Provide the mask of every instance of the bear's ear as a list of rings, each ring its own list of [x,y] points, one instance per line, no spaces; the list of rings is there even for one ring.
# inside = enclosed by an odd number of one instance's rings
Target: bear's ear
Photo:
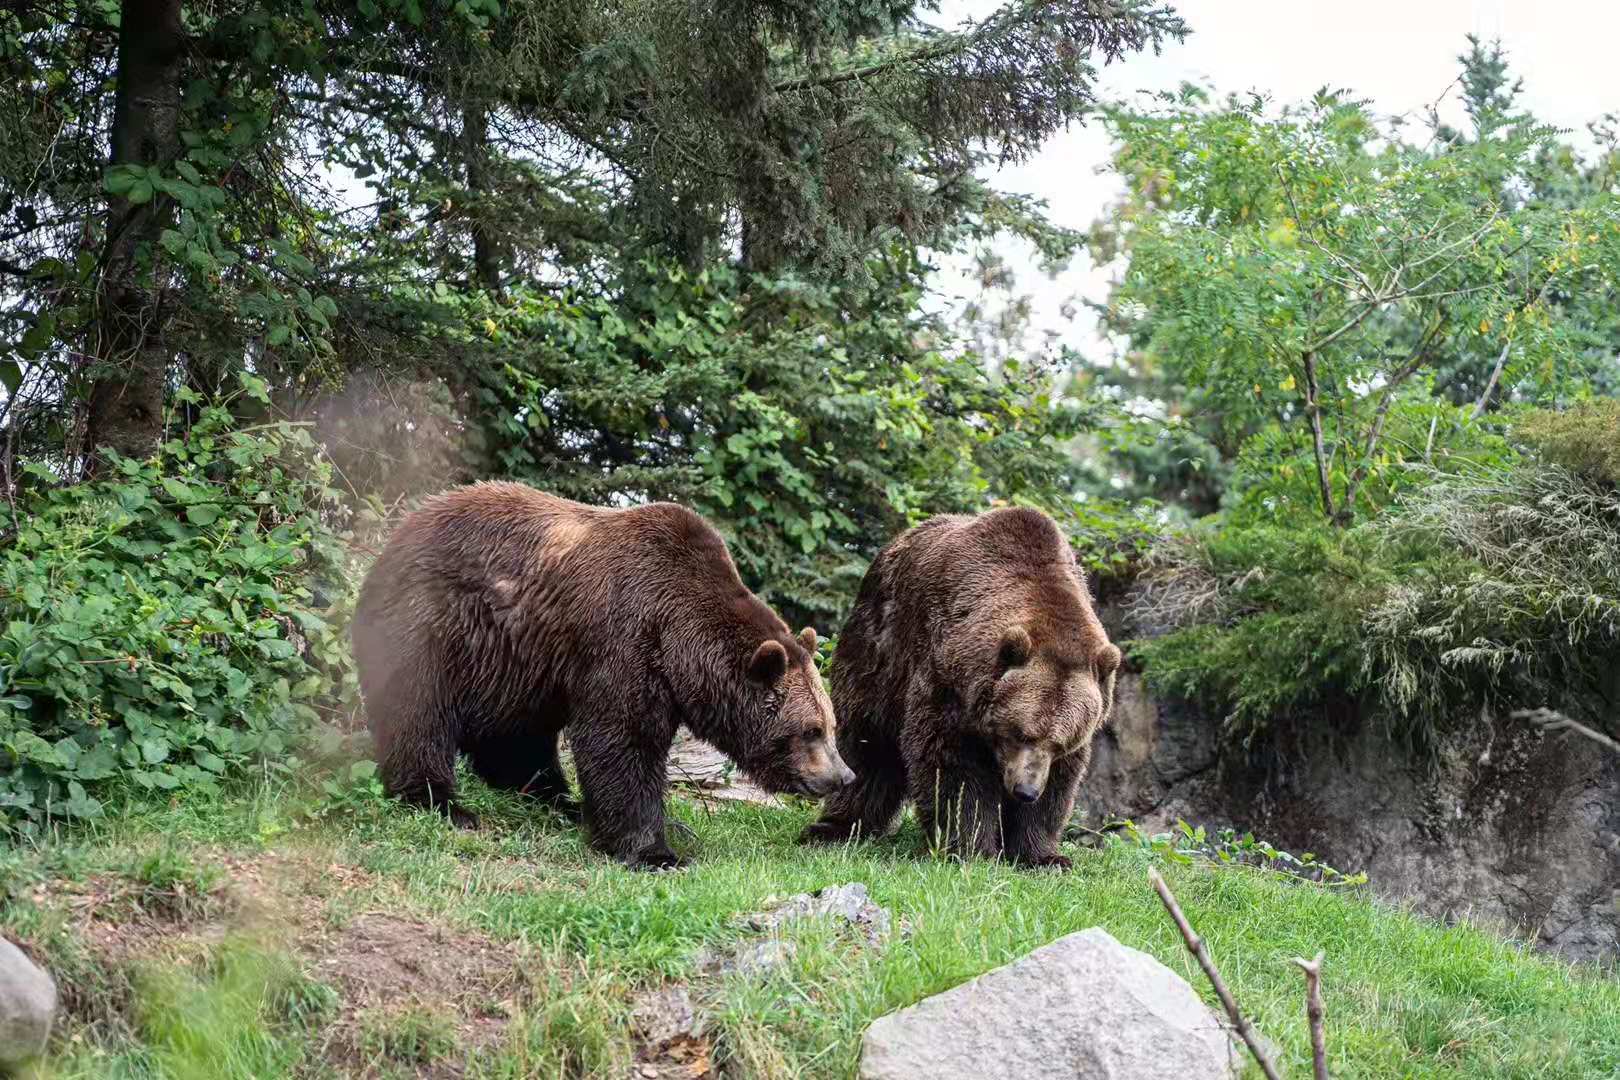
[[[1118,647],[1110,643],[1099,654],[1095,662],[1102,695],[1101,725],[1108,726],[1112,724],[1117,675],[1122,662],[1122,655]]]
[[[806,650],[812,654],[816,652],[818,641],[816,631],[811,627],[806,627],[801,632],[799,636],[799,642]]]
[[[1096,656],[1094,663],[1099,679],[1105,679],[1115,674],[1118,670],[1122,663],[1122,654],[1119,648],[1109,642]]]
[[[764,686],[773,686],[785,675],[788,664],[788,656],[783,644],[773,639],[767,639],[756,649],[749,662],[747,671],[749,679],[755,683]]]
[[[1032,642],[1028,633],[1022,626],[1014,625],[1005,629],[1000,640],[997,659],[997,676],[1026,663],[1032,652]]]

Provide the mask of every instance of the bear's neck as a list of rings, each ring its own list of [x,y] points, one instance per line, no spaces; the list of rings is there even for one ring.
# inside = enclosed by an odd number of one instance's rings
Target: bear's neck
[[[740,765],[757,755],[760,747],[769,737],[768,732],[752,730],[759,724],[753,699],[759,691],[744,681],[743,671],[748,657],[741,654],[731,655],[733,650],[722,649],[709,656],[702,670],[686,672],[682,684],[675,686],[684,725],[697,737],[709,743]]]

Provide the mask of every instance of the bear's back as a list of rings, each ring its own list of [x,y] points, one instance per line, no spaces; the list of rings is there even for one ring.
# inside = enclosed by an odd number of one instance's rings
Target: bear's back
[[[952,515],[935,517],[911,530],[885,554],[883,626],[879,637],[886,649],[993,656],[993,641],[1005,626],[1024,625],[1040,640],[1072,643],[1084,650],[1102,632],[1067,539],[1051,517],[1035,509],[1006,506],[974,516]]]

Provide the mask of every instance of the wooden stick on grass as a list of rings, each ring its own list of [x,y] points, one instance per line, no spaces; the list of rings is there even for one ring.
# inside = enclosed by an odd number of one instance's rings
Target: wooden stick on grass
[[[1313,1067],[1315,1080],[1330,1080],[1327,1068],[1324,1028],[1324,1010],[1320,990],[1320,976],[1323,954],[1319,952],[1311,962],[1295,956],[1292,961],[1305,973],[1307,992],[1307,1015],[1313,1053]]]
[[[1248,1020],[1244,1018],[1209,955],[1205,942],[1194,932],[1166,883],[1154,868],[1149,867],[1149,880],[1180,931],[1188,949],[1192,953],[1212,985],[1239,1035],[1269,1080],[1281,1080]]]

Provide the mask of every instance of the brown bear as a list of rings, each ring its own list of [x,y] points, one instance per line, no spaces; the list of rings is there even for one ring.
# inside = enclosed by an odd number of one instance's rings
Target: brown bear
[[[926,837],[955,853],[1001,856],[1026,865],[1068,867],[1058,844],[1090,760],[1091,741],[1112,708],[1114,678],[1122,658],[1095,615],[1070,545],[1050,517],[1033,509],[1003,508],[975,516],[936,516],[901,535],[879,554],[864,578],[855,607],[838,641],[831,677],[840,751],[857,775],[856,783],[832,795],[804,838],[834,842],[886,833],[907,797],[915,803]]]
[[[665,834],[666,758],[679,724],[723,751],[767,789],[823,796],[853,779],[837,751],[834,714],[815,667],[813,629],[797,636],[742,583],[720,535],[698,514],[669,503],[610,510],[582,505],[515,483],[486,481],[438,495],[404,519],[364,581],[352,631],[359,676],[386,791],[408,802],[438,808],[461,825],[477,824],[454,800],[454,766],[459,751],[491,786],[528,793],[575,816],[581,808],[594,845],[634,866],[677,866]],[[574,807],[558,757],[559,734],[566,728],[583,797],[583,807]]]

